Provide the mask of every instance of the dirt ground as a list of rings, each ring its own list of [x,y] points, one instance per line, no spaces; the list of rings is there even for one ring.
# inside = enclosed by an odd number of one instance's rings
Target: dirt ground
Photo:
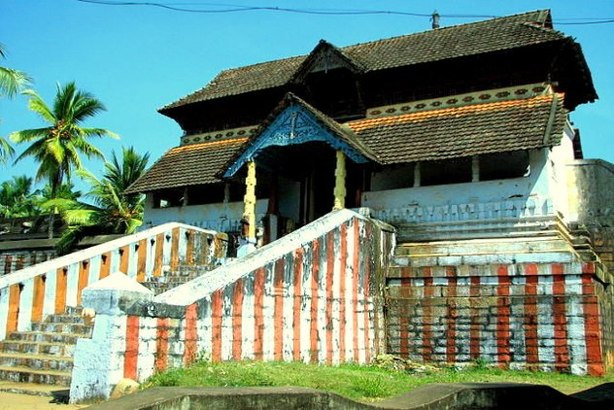
[[[75,405],[56,403],[53,402],[53,397],[45,396],[37,396],[4,392],[0,392],[0,410],[67,410],[82,409],[88,407],[85,405]]]

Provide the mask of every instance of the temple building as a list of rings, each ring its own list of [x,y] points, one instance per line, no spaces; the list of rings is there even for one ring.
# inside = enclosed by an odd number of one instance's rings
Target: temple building
[[[390,353],[426,361],[467,362],[483,357],[498,363],[530,365],[598,374],[614,360],[614,331],[612,327],[612,251],[614,244],[611,207],[614,167],[605,161],[583,159],[581,136],[568,117],[578,105],[596,101],[597,95],[580,45],[572,38],[554,29],[549,9],[341,47],[321,39],[310,54],[221,71],[208,85],[160,109],[160,113],[176,121],[184,131],[177,146],[169,150],[129,190],[147,194],[144,228],[175,221],[243,237],[250,250],[277,239],[337,209],[349,208],[394,226],[396,247],[385,281],[386,345]],[[594,310],[578,313],[576,308],[597,294]],[[577,353],[580,345],[586,345],[589,352]],[[588,325],[596,320],[601,324],[599,330]]]
[[[569,219],[564,163],[582,157],[580,137],[566,117],[577,105],[597,99],[588,68],[578,43],[553,28],[549,11],[539,11],[424,32],[340,48],[322,40],[310,54],[223,71],[205,87],[162,108],[160,112],[178,122],[184,131],[178,146],[168,151],[131,190],[146,193],[145,227],[175,220],[221,231],[240,232],[244,210],[245,179],[252,166],[255,177],[255,225],[263,227],[268,242],[291,229],[308,223],[337,207],[370,208],[374,216],[389,222],[428,223],[496,219],[497,215],[515,211],[515,216],[540,217],[559,213]],[[402,228],[402,236],[409,238],[422,235]]]

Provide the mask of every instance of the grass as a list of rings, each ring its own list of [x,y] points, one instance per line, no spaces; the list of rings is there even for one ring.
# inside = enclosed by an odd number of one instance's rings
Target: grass
[[[419,373],[413,373],[375,366],[363,366],[347,364],[336,366],[313,365],[294,362],[289,363],[275,362],[253,362],[249,361],[213,363],[203,360],[183,369],[173,369],[155,375],[143,384],[143,388],[158,386],[204,386],[215,387],[282,386],[298,386],[330,391],[355,400],[374,401],[403,393],[422,385],[432,383],[497,382],[531,383],[549,385],[562,392],[568,394],[587,389],[605,382],[614,382],[614,372],[602,378],[555,373],[504,370],[479,366],[470,366],[463,369],[447,368]]]

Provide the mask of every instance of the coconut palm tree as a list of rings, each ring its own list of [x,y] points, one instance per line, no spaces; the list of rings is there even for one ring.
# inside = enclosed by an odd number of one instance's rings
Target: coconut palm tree
[[[20,71],[1,66],[0,67],[0,96],[11,98],[17,94],[21,90],[30,83],[30,78],[24,73]],[[0,163],[3,163],[14,154],[14,150],[8,141],[4,138],[0,136]],[[0,58],[5,58],[4,46],[0,43]]]
[[[38,163],[38,168],[36,174],[36,180],[47,179],[51,190],[51,197],[55,199],[58,188],[66,181],[70,182],[74,170],[83,170],[80,154],[84,154],[89,158],[96,157],[104,159],[102,152],[88,141],[91,137],[117,136],[113,132],[100,128],[88,128],[81,125],[85,120],[105,110],[104,105],[90,93],[79,91],[73,81],[64,86],[58,85],[56,95],[52,106],[48,105],[36,92],[29,90],[24,92],[29,98],[29,108],[38,115],[47,123],[46,127],[30,129],[14,132],[8,137],[16,143],[32,143],[17,157],[15,163],[27,157],[33,157]],[[52,210],[50,214],[49,237],[53,238],[53,224],[56,211]]]
[[[88,194],[93,200],[93,204],[76,201],[57,200],[55,204],[62,212],[63,217],[68,225],[56,247],[59,254],[65,253],[73,248],[84,233],[129,234],[133,233],[142,223],[144,203],[144,196],[139,194],[126,194],[125,190],[145,172],[149,158],[149,153],[140,155],[132,148],[123,148],[121,161],[113,152],[112,162],[106,162],[103,178],[99,179],[87,171],[80,171],[79,174],[92,189]]]
[[[13,218],[34,217],[38,215],[38,210],[36,196],[36,192],[32,192],[32,188],[33,182],[32,178],[23,175],[21,176],[14,176],[12,180],[3,181],[0,185],[0,216],[7,218]]]

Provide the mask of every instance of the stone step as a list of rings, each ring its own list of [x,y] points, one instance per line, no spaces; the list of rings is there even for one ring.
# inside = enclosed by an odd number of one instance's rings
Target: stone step
[[[0,351],[20,353],[39,354],[50,355],[69,356],[73,355],[75,344],[68,344],[60,342],[44,342],[38,341],[16,340],[5,340],[0,343]]]
[[[70,387],[71,371],[39,370],[18,366],[0,366],[0,380],[3,380],[11,382],[20,382],[41,384]]]
[[[13,332],[8,335],[7,339],[10,340],[29,341],[40,342],[53,342],[69,344],[76,344],[76,341],[80,338],[87,338],[91,336],[87,335],[51,332],[35,331],[24,331],[22,332]]]
[[[68,315],[70,315],[81,316],[83,311],[83,307],[79,306],[76,307],[72,306],[66,306],[65,310],[65,314]]]
[[[0,367],[26,367],[34,370],[45,371],[58,371],[70,373],[73,366],[73,358],[68,356],[41,355],[7,352],[0,352]]]
[[[66,323],[41,322],[37,323],[32,323],[32,331],[51,332],[75,334],[83,335],[85,337],[90,337],[92,330],[92,326],[87,325],[83,324],[71,323]]]
[[[50,315],[45,318],[44,323],[50,323],[73,324],[81,324],[85,325],[86,323],[84,317],[76,315],[62,314],[63,315],[53,314],[55,315]]]
[[[407,256],[415,258],[422,257],[429,257],[471,255],[499,254],[522,253],[561,252],[570,251],[571,247],[568,242],[560,238],[520,238],[514,239],[504,238],[485,240],[446,241],[403,243],[396,246],[395,253],[395,257],[402,257]]]

